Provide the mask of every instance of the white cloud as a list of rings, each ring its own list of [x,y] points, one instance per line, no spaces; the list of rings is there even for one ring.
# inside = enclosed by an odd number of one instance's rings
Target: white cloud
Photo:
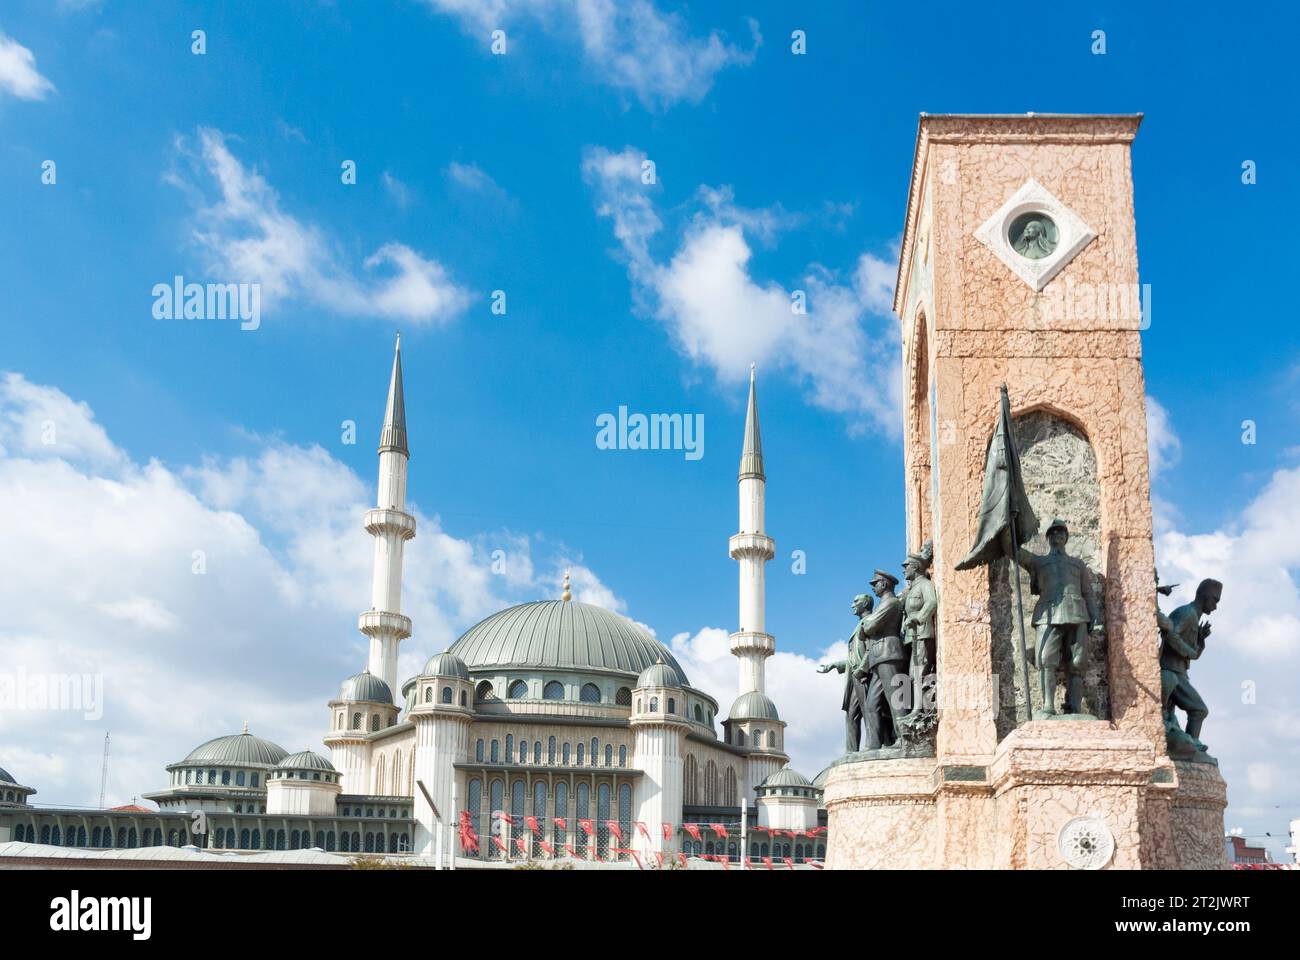
[[[0,33],[0,92],[7,92],[20,99],[31,100],[43,100],[47,94],[55,91],[54,85],[37,71],[32,51],[6,35]]]
[[[324,231],[281,210],[279,195],[259,173],[249,169],[230,151],[225,133],[200,127],[194,144],[183,138],[177,141],[178,156],[188,163],[190,178],[173,171],[166,179],[186,192],[195,207],[191,225],[193,239],[207,256],[208,268],[220,273],[219,282],[260,282],[264,304],[296,298],[344,315],[374,316],[423,324],[446,323],[464,311],[471,295],[451,279],[445,267],[400,243],[387,242],[365,261],[365,269],[385,268],[384,276],[364,277],[352,270]],[[214,186],[216,198],[208,197]]]
[[[894,272],[886,261],[864,252],[847,278],[813,263],[793,289],[752,276],[750,236],[770,244],[779,230],[797,220],[780,210],[756,211],[736,207],[730,188],[697,190],[702,206],[686,226],[678,248],[666,264],[657,260],[650,247],[663,225],[652,199],[653,188],[641,182],[645,153],[628,146],[618,153],[590,147],[583,156],[583,174],[595,193],[597,213],[611,221],[636,289],[639,306],[659,318],[683,353],[696,362],[710,366],[724,385],[743,383],[751,362],[787,371],[806,386],[812,404],[846,416],[855,429],[870,425],[892,434],[899,430],[901,399],[897,325],[889,314]],[[795,289],[805,294],[806,313],[792,310]]]
[[[667,107],[679,102],[698,102],[709,92],[717,74],[730,65],[749,65],[762,42],[757,23],[750,19],[751,47],[747,50],[728,43],[724,35],[714,30],[704,37],[692,36],[681,15],[660,11],[651,0],[424,0],[434,10],[455,17],[466,31],[484,40],[497,28],[509,32],[522,23],[532,21],[557,36],[576,29],[586,61],[610,86],[632,93],[646,108]]]
[[[1181,455],[1181,443],[1171,424],[1168,411],[1149,394],[1146,398],[1146,407],[1149,451],[1149,471],[1152,482],[1165,470],[1177,464]]]
[[[381,182],[385,189],[396,204],[403,209],[409,206],[413,198],[412,190],[407,184],[394,176],[386,169],[381,175]]]

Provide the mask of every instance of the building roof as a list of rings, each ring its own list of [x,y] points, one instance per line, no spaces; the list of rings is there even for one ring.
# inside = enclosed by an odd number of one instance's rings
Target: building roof
[[[761,437],[757,406],[754,368],[751,364],[750,388],[749,393],[742,453],[739,471],[739,480],[748,477],[765,478],[763,460]]]
[[[466,632],[449,650],[465,662],[471,671],[500,667],[612,673],[634,677],[661,659],[673,667],[683,686],[687,683],[685,674],[669,650],[646,630],[625,617],[594,605],[575,601],[554,600],[525,603],[493,614]]]
[[[399,452],[409,456],[405,412],[403,382],[400,355],[400,334],[397,339],[383,426],[381,432],[379,452],[390,450]]]
[[[641,672],[636,682],[636,687],[681,687],[683,682],[676,669],[661,660]]]
[[[245,729],[242,733],[215,738],[202,744],[192,751],[181,763],[212,763],[273,766],[287,756],[287,751],[275,743],[252,735]]]
[[[470,676],[465,662],[459,657],[449,651],[445,651],[432,657],[425,663],[421,676],[443,676],[469,680]]]
[[[751,691],[738,697],[733,704],[729,713],[728,720],[746,720],[753,719],[780,720],[779,714],[773,701],[764,694],[756,691]]]
[[[344,681],[340,688],[338,700],[373,702],[393,704],[394,700],[391,690],[386,682],[381,678],[370,673],[366,670]]]
[[[279,762],[276,766],[281,769],[306,769],[330,772],[336,772],[336,769],[329,760],[310,750],[305,750],[288,756]]]
[[[807,778],[787,765],[768,776],[759,786],[764,787],[795,786],[804,787],[812,787],[813,785]]]
[[[18,785],[17,780],[3,768],[0,768],[0,783],[7,783],[15,785]]]

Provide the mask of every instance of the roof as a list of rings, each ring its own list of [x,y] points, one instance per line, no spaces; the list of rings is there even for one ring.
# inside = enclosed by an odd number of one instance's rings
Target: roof
[[[288,756],[276,765],[281,769],[306,769],[330,772],[336,772],[336,769],[329,760],[310,750],[305,750]]]
[[[687,683],[684,672],[669,650],[642,627],[623,616],[594,605],[575,601],[553,600],[521,604],[493,614],[466,632],[449,650],[461,658],[471,671],[498,667],[602,672],[634,677],[661,659],[674,668],[683,686]]]
[[[0,782],[18,785],[17,780],[3,768],[0,768]]]
[[[381,432],[379,452],[391,450],[402,453],[409,457],[405,412],[403,382],[400,355],[400,334],[397,339],[383,426]]]
[[[193,762],[273,766],[286,757],[288,752],[275,743],[252,735],[245,730],[240,734],[219,737],[204,743],[194,749],[181,763]]]
[[[764,694],[756,691],[751,691],[738,697],[731,707],[728,719],[733,720],[764,719],[769,720],[780,720],[779,714],[773,701]]]
[[[750,477],[765,479],[761,438],[757,406],[754,368],[751,364],[750,385],[746,418],[743,447],[739,471],[739,479]]]
[[[109,808],[113,812],[130,812],[153,813],[159,812],[152,808],[144,807],[133,803],[120,806]]]
[[[366,670],[344,681],[340,688],[338,700],[373,702],[390,704],[394,703],[393,695],[387,683],[381,678],[370,673]]]
[[[759,786],[764,787],[793,786],[802,787],[812,787],[813,785],[807,778],[787,765],[781,769],[768,776]]]
[[[467,666],[459,657],[449,651],[445,651],[432,657],[425,663],[421,676],[442,676],[453,677],[469,681],[470,677]]]
[[[682,680],[675,668],[660,660],[641,672],[636,682],[636,687],[678,687],[682,685]]]

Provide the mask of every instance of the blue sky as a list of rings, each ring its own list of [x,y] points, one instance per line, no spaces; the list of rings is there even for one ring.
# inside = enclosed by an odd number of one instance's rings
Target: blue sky
[[[587,594],[698,650],[698,683],[735,674],[702,651],[735,623],[736,569],[728,557],[748,361],[757,360],[769,483],[769,625],[781,649],[814,659],[849,631],[848,602],[872,567],[896,567],[904,549],[901,462],[892,394],[898,336],[887,310],[919,112],[1145,112],[1133,155],[1141,280],[1153,286],[1153,322],[1143,341],[1148,392],[1158,403],[1160,564],[1187,579],[1221,573],[1216,562],[1262,572],[1248,612],[1225,590],[1220,661],[1201,664],[1213,710],[1206,730],[1232,786],[1229,826],[1276,833],[1300,813],[1297,612],[1300,339],[1286,282],[1294,273],[1284,227],[1297,210],[1296,131],[1290,122],[1292,12],[1282,5],[1170,14],[1129,4],[994,10],[937,3],[925,18],[898,4],[628,4],[618,16],[566,2],[11,3],[0,20],[0,283],[7,396],[9,470],[8,494],[150,490],[215,538],[238,518],[244,581],[227,583],[227,600],[259,610],[252,618],[208,621],[209,596],[168,597],[155,578],[131,579],[132,557],[87,506],[85,537],[66,527],[46,547],[77,557],[21,564],[42,594],[62,570],[79,585],[57,601],[98,616],[17,619],[0,633],[21,649],[79,649],[88,630],[153,671],[229,670],[229,686],[178,723],[172,743],[148,736],[146,704],[109,695],[104,723],[10,730],[15,752],[47,801],[83,802],[93,791],[83,770],[107,725],[134,747],[115,790],[128,795],[161,786],[161,764],[246,719],[282,739],[319,737],[329,689],[362,662],[351,613],[366,605],[368,550],[356,510],[369,495],[393,333],[402,330],[412,454],[410,495],[424,523],[406,577],[418,634],[407,646],[411,666],[502,603],[553,594],[563,566],[581,567]],[[180,273],[196,281],[261,281],[262,325],[153,319],[151,287]],[[618,409],[704,414],[706,456],[596,450],[595,417]],[[24,446],[22,418],[43,407],[64,411],[81,441],[51,450]],[[810,776],[835,752],[839,717],[809,719],[793,758]],[[757,320],[795,287],[810,291],[812,320],[799,332]],[[237,660],[247,649],[277,666],[257,680]],[[512,558],[509,576],[485,574],[495,548]],[[634,183],[642,158],[654,161],[656,184]],[[1236,704],[1243,681],[1259,684],[1256,704]],[[807,55],[790,54],[793,29],[807,31]],[[508,35],[504,57],[488,50],[495,26]],[[789,571],[793,549],[807,551],[807,574]],[[1241,184],[1242,161],[1257,163],[1258,184]],[[505,290],[507,314],[491,313],[491,291]],[[41,184],[42,161],[57,163],[57,184]],[[1106,31],[1106,55],[1091,54],[1093,30]],[[192,30],[206,31],[206,54],[191,53]],[[345,419],[357,422],[357,444],[340,442]],[[1258,443],[1240,442],[1245,419],[1256,421]],[[339,182],[346,160],[356,162],[356,185]],[[6,552],[38,550],[15,537]]]

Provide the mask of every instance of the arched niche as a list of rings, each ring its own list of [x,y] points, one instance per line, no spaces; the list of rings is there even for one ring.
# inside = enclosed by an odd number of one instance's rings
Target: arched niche
[[[1104,618],[1105,595],[1102,571],[1100,490],[1095,451],[1080,423],[1061,411],[1040,407],[1013,416],[1013,430],[1020,455],[1026,492],[1039,521],[1039,531],[1024,547],[1038,555],[1048,551],[1045,533],[1048,524],[1059,516],[1069,527],[1068,553],[1083,560],[1089,569],[1093,593]],[[1023,680],[1010,561],[1001,560],[989,565],[989,606],[992,635],[991,658],[997,693],[996,730],[1000,741],[1025,718]],[[1093,643],[1084,674],[1083,710],[1103,719],[1110,719],[1107,652],[1105,643]],[[1016,565],[1021,584],[1026,645],[1032,647],[1037,639],[1032,617],[1037,597],[1030,592],[1029,574]],[[1030,665],[1031,710],[1040,708],[1037,670]],[[1063,702],[1065,675],[1062,670],[1057,685],[1057,709]]]
[[[924,306],[919,306],[915,315],[910,349],[906,423],[908,442],[908,506],[907,531],[909,548],[915,550],[926,540],[933,537],[933,505],[934,497],[932,465],[935,459],[934,442],[935,435],[933,395],[929,364],[928,327]]]

